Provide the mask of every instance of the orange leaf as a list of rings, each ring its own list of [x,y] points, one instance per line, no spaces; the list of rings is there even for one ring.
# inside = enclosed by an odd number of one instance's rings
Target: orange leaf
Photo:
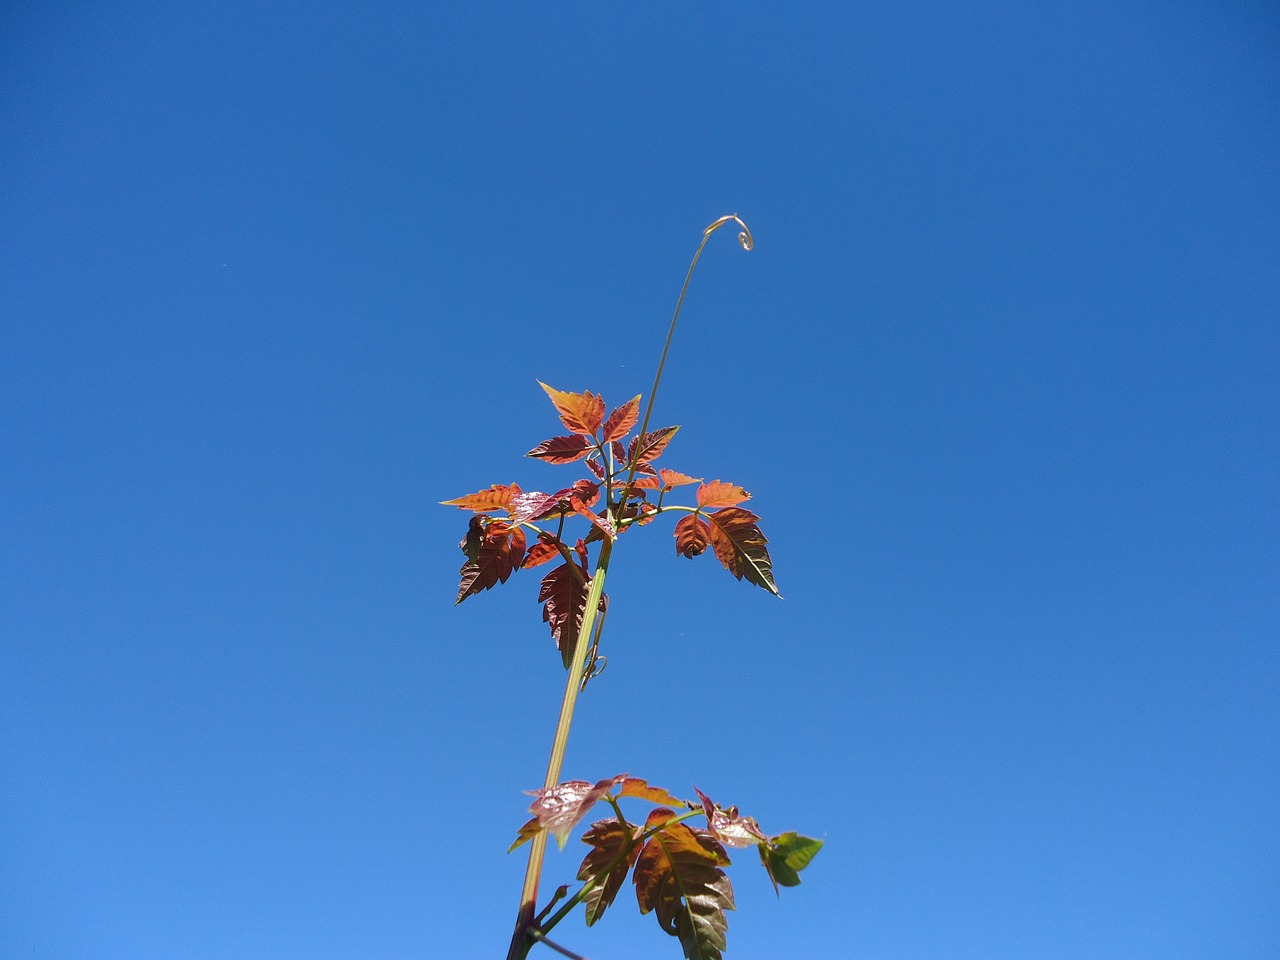
[[[539,381],[540,385],[551,399],[565,426],[573,433],[591,435],[600,427],[603,421],[605,408],[603,398],[588,391],[581,393],[571,393],[557,390]]]
[[[696,514],[688,514],[676,523],[674,532],[678,554],[685,557],[690,558],[700,555],[711,541],[712,537],[712,532],[708,523]]]
[[[696,500],[699,507],[711,508],[734,507],[750,498],[750,494],[739,486],[717,480],[700,486],[696,492]]]
[[[482,512],[498,509],[508,509],[514,496],[518,495],[522,492],[519,486],[514,483],[510,485],[496,484],[485,490],[448,501],[441,501],[442,505],[456,506],[460,508]]]
[[[525,557],[522,568],[527,569],[546,563],[560,555],[559,551],[552,543],[541,541],[531,547]]]
[[[639,418],[640,394],[634,398],[611,412],[604,424],[603,440],[608,441],[621,439],[634,427]]]
[[[661,478],[663,489],[670,489],[678,486],[701,482],[701,478],[694,478],[677,471],[664,468],[659,468],[658,473]]]
[[[617,795],[621,797],[635,797],[664,806],[683,807],[689,806],[685,802],[674,797],[663,788],[649,785],[646,780],[641,778],[628,777],[621,782],[621,787]]]

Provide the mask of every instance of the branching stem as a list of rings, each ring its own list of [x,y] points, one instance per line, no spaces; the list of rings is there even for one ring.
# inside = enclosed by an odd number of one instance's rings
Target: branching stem
[[[571,724],[578,694],[582,686],[583,671],[592,637],[613,544],[612,539],[604,538],[587,598],[583,621],[578,631],[544,785],[547,790],[559,784]],[[568,957],[577,956],[546,940],[535,918],[538,889],[548,836],[544,829],[532,839],[519,910],[507,960],[525,960],[532,945],[539,939]],[[637,455],[642,448],[651,414],[680,311],[698,260],[711,235],[727,224],[734,223],[742,228],[737,238],[744,249],[750,251],[755,243],[746,225],[736,214],[721,217],[704,229],[702,239],[693,257],[678,299],[657,369],[637,441]],[[633,460],[616,502],[612,506],[619,514],[627,502],[639,463]],[[567,904],[551,918],[548,929],[572,908]],[[623,518],[614,516],[616,526]],[[607,470],[605,476],[611,478],[612,470]],[[612,484],[606,482],[607,492]]]

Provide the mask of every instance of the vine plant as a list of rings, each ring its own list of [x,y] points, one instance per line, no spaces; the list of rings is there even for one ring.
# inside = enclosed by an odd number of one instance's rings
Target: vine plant
[[[799,873],[815,856],[823,842],[791,832],[768,836],[753,818],[717,804],[695,787],[697,801],[682,800],[640,778],[623,773],[594,783],[559,780],[577,696],[605,665],[599,644],[608,604],[603,590],[615,542],[634,527],[646,526],[663,513],[683,513],[673,527],[677,554],[692,559],[709,548],[730,573],[779,597],[759,516],[741,506],[751,495],[740,486],[718,480],[708,482],[656,464],[680,427],[649,428],[650,417],[683,301],[699,258],[711,235],[730,222],[740,227],[739,241],[746,251],[754,247],[750,231],[736,214],[719,218],[705,229],[678,298],[642,421],[638,395],[607,414],[603,398],[588,391],[573,394],[542,384],[568,433],[540,442],[527,455],[556,465],[583,462],[591,474],[554,493],[525,492],[516,484],[500,485],[443,503],[474,512],[460,546],[465,556],[456,604],[509,579],[515,571],[555,563],[542,578],[538,599],[568,675],[544,786],[533,792],[532,818],[520,828],[512,850],[529,842],[529,862],[507,960],[523,960],[538,941],[571,958],[583,958],[548,937],[548,933],[581,903],[589,926],[601,918],[631,874],[641,913],[655,912],[661,929],[679,938],[686,960],[721,960],[729,910],[735,908],[725,847],[755,847],[775,889],[800,883]],[[580,839],[590,847],[576,875],[582,885],[573,893],[563,884],[539,911],[538,892],[548,833],[563,847],[572,830],[600,803],[608,804],[609,815],[591,824]],[[653,806],[643,819],[629,820],[621,801],[644,801]],[[697,483],[692,505],[667,502],[672,490]],[[584,537],[566,533],[569,520],[587,521]],[[705,828],[686,822],[703,817]]]

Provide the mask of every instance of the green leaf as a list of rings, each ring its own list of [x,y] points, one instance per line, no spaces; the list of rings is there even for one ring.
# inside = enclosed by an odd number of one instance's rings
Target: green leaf
[[[799,871],[805,868],[815,857],[823,845],[823,841],[799,835],[794,832],[787,832],[759,844],[758,849],[761,860],[777,891],[778,886],[792,887],[800,884]]]

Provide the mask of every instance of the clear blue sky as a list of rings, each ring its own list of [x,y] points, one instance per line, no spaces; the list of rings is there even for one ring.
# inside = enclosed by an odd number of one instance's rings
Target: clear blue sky
[[[436,503],[500,481],[553,490],[579,475],[521,457],[558,426],[536,380],[621,401],[647,389],[682,275],[705,223],[737,211],[758,240],[749,255],[720,233],[702,258],[654,417],[683,426],[666,462],[753,491],[785,602],[733,580],[709,558],[677,559],[665,518],[615,553],[604,676],[586,691],[565,774],[589,780],[627,770],[687,795],[694,784],[764,823],[827,838],[802,887],[777,900],[749,850],[732,869],[740,910],[730,917],[728,960],[1183,960],[1272,960],[1280,947],[1280,10],[1261,0],[1039,3],[513,5],[13,2],[0,19],[0,958],[40,960],[396,960],[503,955],[524,862],[505,853],[543,771],[563,681],[528,575],[454,608],[464,515]],[[678,957],[680,948],[624,896],[597,928],[566,924],[561,939],[595,960]],[[577,869],[577,851],[548,858],[548,890]]]

